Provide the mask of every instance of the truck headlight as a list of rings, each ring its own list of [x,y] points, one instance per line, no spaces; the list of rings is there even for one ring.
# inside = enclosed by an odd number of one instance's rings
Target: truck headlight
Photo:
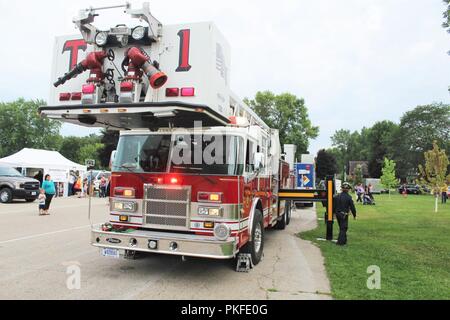
[[[231,230],[229,226],[225,224],[221,223],[222,224],[216,224],[214,228],[214,236],[219,240],[225,241],[230,235],[231,234]]]
[[[117,202],[113,202],[113,209],[119,211],[123,211],[134,212],[137,210],[137,206],[135,202],[127,201],[115,201]]]
[[[216,216],[218,217],[222,215],[223,208],[219,207],[199,207],[198,210],[198,214],[201,215]]]
[[[14,185],[16,189],[22,189],[24,188],[24,184],[20,182],[15,182]]]
[[[95,43],[99,46],[104,46],[107,42],[108,34],[105,32],[98,32],[95,38]]]
[[[138,26],[134,28],[132,32],[132,38],[135,40],[142,40],[140,39],[144,38],[145,32],[145,28],[142,26]]]

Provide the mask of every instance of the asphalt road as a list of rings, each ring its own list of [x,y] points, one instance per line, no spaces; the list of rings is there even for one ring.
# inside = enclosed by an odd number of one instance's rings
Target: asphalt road
[[[118,259],[102,257],[98,249],[90,245],[90,222],[88,218],[88,200],[75,198],[57,198],[53,200],[49,216],[38,216],[37,203],[27,203],[19,201],[9,204],[0,204],[0,299],[222,299],[330,299],[330,289],[323,265],[323,259],[319,249],[310,243],[299,239],[294,235],[301,230],[313,228],[317,223],[313,209],[295,211],[290,224],[285,231],[272,230],[266,231],[265,258],[249,273],[236,273],[230,261],[224,261],[190,258],[183,262],[178,256],[147,255],[135,260]],[[108,207],[105,199],[92,199],[91,221],[96,224],[107,221]],[[73,284],[70,280],[74,266],[80,271],[80,289],[69,289],[66,283]]]

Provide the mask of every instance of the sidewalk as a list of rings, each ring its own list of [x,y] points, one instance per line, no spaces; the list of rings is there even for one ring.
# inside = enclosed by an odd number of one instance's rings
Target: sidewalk
[[[265,261],[265,269],[262,276],[258,278],[260,285],[268,289],[267,299],[291,299],[295,300],[300,299],[332,299],[329,281],[326,274],[323,257],[319,248],[310,242],[299,238],[296,236],[299,232],[314,229],[317,225],[317,221],[315,208],[307,208],[293,211],[291,222],[285,231],[280,232],[275,230],[266,233],[266,243],[277,243],[277,246],[269,246],[265,248],[265,258],[270,260],[269,264]]]

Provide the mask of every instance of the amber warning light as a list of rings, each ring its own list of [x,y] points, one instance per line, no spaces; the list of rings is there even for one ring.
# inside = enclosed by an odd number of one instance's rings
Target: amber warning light
[[[134,198],[135,196],[135,190],[132,188],[121,188],[119,187],[114,189],[114,196],[119,197]]]
[[[198,201],[211,202],[216,202],[220,203],[222,200],[222,194],[220,193],[203,192],[199,192],[198,195]]]

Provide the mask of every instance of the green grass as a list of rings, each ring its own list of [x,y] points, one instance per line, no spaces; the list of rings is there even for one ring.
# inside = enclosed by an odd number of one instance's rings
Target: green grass
[[[324,221],[320,220],[318,228],[298,235],[303,239],[310,240],[318,244],[325,258],[325,265],[331,284],[333,297],[337,299],[450,299],[450,202],[445,205],[439,204],[439,212],[434,214],[434,198],[430,196],[410,196],[403,198],[399,195],[381,195],[375,196],[376,206],[357,205],[358,220],[349,219],[348,246],[340,247],[331,242],[317,241],[318,237],[325,237]],[[381,289],[369,290],[366,285],[368,277],[367,268],[372,265],[380,266],[381,272]],[[324,208],[318,204],[318,216],[323,218]],[[338,234],[338,227],[335,221],[334,230],[334,239]]]

